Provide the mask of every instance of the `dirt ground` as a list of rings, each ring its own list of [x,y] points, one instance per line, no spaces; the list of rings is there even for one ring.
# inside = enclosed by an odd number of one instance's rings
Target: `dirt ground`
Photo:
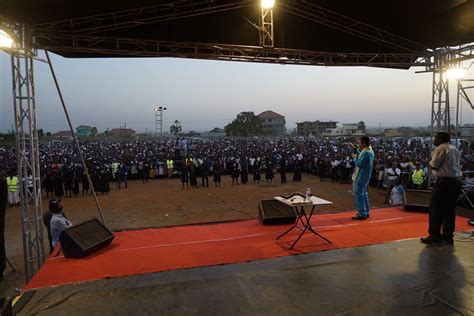
[[[309,187],[314,195],[333,202],[333,205],[322,207],[316,211],[320,213],[349,211],[355,209],[351,193],[352,185],[333,183],[329,181],[321,182],[317,177],[310,175],[303,175],[303,182],[281,184],[278,179],[272,184],[266,184],[264,180],[259,184],[252,184],[232,186],[230,177],[224,175],[221,187],[215,188],[212,182],[208,188],[192,188],[182,190],[180,179],[156,179],[144,184],[140,181],[130,181],[127,189],[118,190],[115,184],[111,182],[111,191],[106,195],[99,195],[99,201],[102,208],[106,224],[111,230],[118,230],[181,225],[193,223],[225,221],[231,220],[256,218],[258,214],[258,202],[262,199],[272,199],[275,195],[303,192]],[[25,285],[24,275],[22,241],[21,236],[20,212],[18,207],[7,208],[6,221],[6,248],[7,256],[13,264],[17,271],[13,272],[8,266],[5,272],[5,280],[0,286],[0,297],[13,296],[15,288],[21,288]],[[79,196],[75,198],[63,198],[62,203],[68,218],[74,223],[79,223],[90,218],[99,216],[94,200],[91,196]],[[382,203],[384,198],[382,191],[371,189],[369,193],[372,208],[383,207]],[[47,199],[43,198],[43,211],[47,209]],[[289,180],[293,177],[288,175]]]

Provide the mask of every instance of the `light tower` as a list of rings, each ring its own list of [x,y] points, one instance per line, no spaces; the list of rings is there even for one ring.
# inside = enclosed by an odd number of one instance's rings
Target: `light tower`
[[[164,136],[163,135],[163,111],[164,111],[168,109],[165,107],[160,106],[154,108],[155,114],[155,134],[157,138],[158,136],[158,124],[160,127],[160,137]]]

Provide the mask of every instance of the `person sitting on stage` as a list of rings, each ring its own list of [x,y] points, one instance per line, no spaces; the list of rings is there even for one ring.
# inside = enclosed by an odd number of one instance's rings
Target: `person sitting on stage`
[[[404,204],[405,195],[405,191],[399,180],[397,180],[397,181],[392,189],[390,199],[390,205],[395,206]]]
[[[49,209],[53,214],[51,218],[50,227],[52,241],[51,243],[54,248],[59,242],[59,238],[62,231],[68,227],[72,226],[72,223],[68,219],[64,217],[62,204],[60,204],[60,200],[51,200],[49,204]]]

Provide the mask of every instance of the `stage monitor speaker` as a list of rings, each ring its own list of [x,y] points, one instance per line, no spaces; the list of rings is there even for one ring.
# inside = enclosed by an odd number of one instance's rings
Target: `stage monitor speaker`
[[[294,208],[279,201],[273,199],[271,200],[260,200],[259,205],[259,218],[262,225],[288,224],[296,222],[296,214]]]
[[[61,234],[60,239],[61,247],[66,258],[81,258],[111,243],[114,238],[113,233],[104,226],[97,218],[66,228]]]
[[[411,190],[407,189],[405,192],[405,201],[404,210],[411,211],[429,212],[429,207],[431,195],[431,190]]]

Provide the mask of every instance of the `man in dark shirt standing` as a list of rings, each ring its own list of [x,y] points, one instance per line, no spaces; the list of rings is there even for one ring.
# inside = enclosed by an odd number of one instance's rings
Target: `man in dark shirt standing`
[[[4,234],[5,230],[5,216],[7,203],[8,199],[8,195],[7,184],[5,176],[5,171],[0,168],[0,281],[2,281],[4,277],[3,274],[6,267],[5,237]]]
[[[446,242],[448,244],[453,244],[453,235],[455,228],[455,210],[458,198],[462,188],[460,161],[461,155],[457,148],[450,144],[450,135],[445,132],[440,132],[435,135],[434,144],[436,146],[431,155],[431,160],[429,164],[435,177],[435,183],[431,194],[429,220],[429,236],[421,238],[421,242],[427,244]]]
[[[200,167],[201,178],[202,182],[202,187],[208,187],[209,185],[209,180],[210,162],[207,157],[204,157],[203,161]]]

